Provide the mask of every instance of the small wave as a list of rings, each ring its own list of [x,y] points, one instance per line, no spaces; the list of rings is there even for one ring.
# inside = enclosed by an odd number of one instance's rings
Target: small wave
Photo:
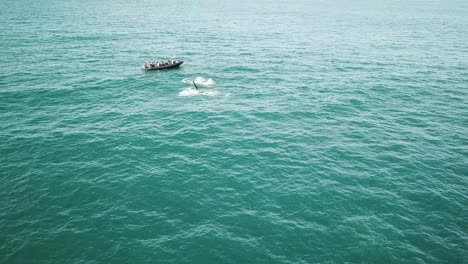
[[[179,93],[178,95],[181,96],[185,97],[190,96],[203,95],[210,96],[214,96],[218,94],[218,92],[217,91],[205,90],[199,90],[191,88],[187,88]]]
[[[208,87],[213,86],[217,83],[211,78],[206,79],[202,77],[196,77],[196,78],[192,80],[193,79],[187,78],[182,80],[183,83],[191,84],[193,80],[194,83],[195,81],[195,84],[206,86]]]
[[[229,67],[225,68],[226,71],[235,72],[247,72],[256,73],[260,72],[260,70],[256,68],[241,66],[231,66],[233,67]]]

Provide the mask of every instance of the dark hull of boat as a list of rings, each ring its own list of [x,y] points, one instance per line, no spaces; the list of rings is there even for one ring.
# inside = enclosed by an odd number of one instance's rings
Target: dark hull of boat
[[[144,70],[146,71],[157,70],[161,70],[165,69],[176,68],[180,66],[183,62],[184,61],[177,61],[179,62],[170,65],[162,66],[157,66],[149,68],[145,68]]]

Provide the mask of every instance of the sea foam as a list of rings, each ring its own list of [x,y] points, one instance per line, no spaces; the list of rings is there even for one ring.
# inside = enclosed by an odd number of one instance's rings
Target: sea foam
[[[195,84],[202,85],[208,87],[214,86],[216,83],[212,78],[208,78],[208,79],[199,76],[194,79],[188,78],[182,80],[183,83],[191,84],[193,81]]]
[[[192,88],[187,88],[179,93],[178,95],[183,97],[201,95],[210,96],[214,96],[218,94],[218,92],[217,91],[209,90],[199,90]]]

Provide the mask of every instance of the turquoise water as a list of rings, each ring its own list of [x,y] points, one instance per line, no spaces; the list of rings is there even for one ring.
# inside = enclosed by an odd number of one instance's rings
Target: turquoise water
[[[0,263],[468,263],[468,3],[464,1],[187,1],[111,1],[3,0],[0,17]],[[144,60],[184,59],[181,69],[144,73],[140,67]],[[187,81],[197,79],[205,93],[196,93]],[[211,86],[202,85],[203,79],[216,82]]]

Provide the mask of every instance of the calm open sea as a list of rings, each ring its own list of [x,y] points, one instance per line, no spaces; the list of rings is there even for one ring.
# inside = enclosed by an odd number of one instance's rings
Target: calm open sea
[[[468,263],[468,2],[464,0],[404,1],[235,0],[177,0],[165,1],[81,0],[0,0],[0,249],[0,263],[402,263]],[[150,72],[141,71],[141,63],[152,60],[180,59],[185,62],[179,69]],[[195,80],[202,92],[192,89],[190,81]]]

